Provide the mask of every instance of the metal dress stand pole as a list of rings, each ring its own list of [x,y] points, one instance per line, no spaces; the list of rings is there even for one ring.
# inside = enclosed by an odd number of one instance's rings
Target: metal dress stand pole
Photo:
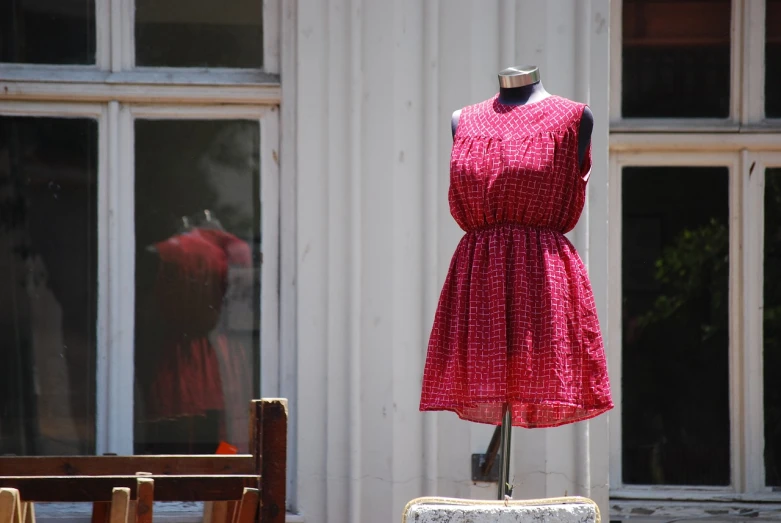
[[[504,500],[506,496],[513,494],[509,484],[510,479],[509,475],[511,440],[511,432],[512,424],[511,409],[505,404],[502,422],[500,428],[501,433],[500,440],[500,448],[499,452],[501,457],[501,465],[498,489],[498,500]]]

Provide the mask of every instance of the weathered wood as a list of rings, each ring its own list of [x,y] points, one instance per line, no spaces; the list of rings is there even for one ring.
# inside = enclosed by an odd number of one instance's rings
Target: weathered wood
[[[18,490],[11,488],[0,489],[0,523],[22,523],[21,512],[20,494]]]
[[[18,489],[23,499],[36,502],[109,502],[114,488],[130,488],[133,499],[137,497],[137,476],[66,476],[50,477],[0,477],[0,482],[4,486]],[[160,501],[222,501],[239,500],[245,487],[258,488],[258,477],[254,475],[214,475],[212,476],[148,476],[155,481],[155,500]]]
[[[112,500],[110,506],[110,523],[128,523],[128,517],[130,501],[130,489],[124,488],[114,488],[112,494]]]
[[[247,488],[245,489],[235,515],[231,523],[252,523],[256,521],[260,498],[258,489]]]
[[[261,478],[259,520],[262,523],[284,523],[286,505],[287,423],[288,415],[286,399],[265,399],[252,402],[251,419],[250,449],[256,460],[256,470]]]
[[[149,477],[137,478],[137,494],[136,499],[137,503],[136,510],[136,523],[152,523],[153,519],[153,508],[155,481]]]
[[[94,502],[93,505],[91,520],[91,523],[108,523],[110,517],[111,503],[103,502]]]
[[[193,475],[198,474],[207,475],[253,474],[255,461],[252,455],[167,455],[145,456],[74,456],[52,457],[0,457],[0,471],[3,476],[98,476],[133,475],[139,472],[144,472],[156,475]]]
[[[35,523],[35,514],[34,503],[30,502],[21,502],[22,514],[21,518],[23,523]]]

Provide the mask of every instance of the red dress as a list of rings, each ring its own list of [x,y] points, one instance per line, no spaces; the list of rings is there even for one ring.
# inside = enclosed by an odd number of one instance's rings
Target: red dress
[[[436,311],[424,370],[420,411],[450,410],[464,419],[481,423],[500,424],[505,404],[510,407],[513,425],[530,428],[556,426],[591,418],[613,408],[602,339],[593,294],[585,266],[565,234],[574,228],[582,212],[591,164],[590,149],[582,169],[578,160],[578,132],[584,105],[556,96],[521,106],[504,105],[495,97],[462,110],[451,154],[449,200],[451,214],[465,233],[453,256]]]

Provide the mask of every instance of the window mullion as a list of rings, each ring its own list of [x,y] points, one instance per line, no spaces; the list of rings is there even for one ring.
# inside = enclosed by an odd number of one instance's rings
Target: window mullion
[[[743,65],[744,61],[743,46],[744,36],[746,32],[744,24],[749,22],[745,16],[746,7],[744,7],[744,0],[732,0],[731,45],[730,92],[730,120],[734,122],[741,122],[744,114],[742,101],[745,97],[744,88],[744,70]]]
[[[620,282],[608,286],[608,317],[619,319],[610,323],[607,340],[607,355],[611,378],[611,391],[614,403],[614,409],[608,413],[610,434],[610,489],[623,488],[622,467],[622,389],[621,384],[622,362],[622,328],[620,319],[622,315],[622,289],[620,284],[622,280],[621,245],[622,225],[621,221],[622,213],[622,180],[621,171],[623,167],[620,154],[612,154],[610,159],[609,176],[609,208],[611,212],[609,223],[608,245],[609,255],[609,273],[613,282]]]
[[[108,214],[107,218],[108,266],[108,344],[97,349],[108,354],[105,416],[99,428],[105,431],[105,451],[125,455],[133,453],[134,344],[134,297],[135,291],[134,218],[133,122],[128,110],[115,101],[109,104],[109,167],[107,179]]]
[[[111,2],[111,68],[112,72],[117,72],[131,70],[133,66],[133,49],[134,2],[133,0],[105,0]]]
[[[260,163],[260,199],[262,212],[261,225],[262,252],[261,275],[261,348],[259,361],[261,365],[260,373],[261,397],[280,397],[279,371],[280,367],[279,338],[279,254],[280,236],[279,231],[280,213],[279,142],[279,108],[273,108],[260,121],[261,132]]]
[[[99,70],[107,71],[111,69],[111,0],[95,0],[96,15],[95,19],[96,29],[96,64]]]
[[[760,163],[756,154],[743,152],[743,170],[742,174],[743,204],[743,284],[745,305],[742,309],[745,313],[743,343],[741,349],[743,356],[743,399],[742,404],[745,441],[745,464],[746,492],[761,492],[764,488],[764,431],[762,333],[762,317],[763,249],[763,202],[764,168]]]
[[[765,0],[744,1],[743,16],[743,30],[739,44],[743,47],[741,113],[741,125],[760,123],[764,118],[765,97],[764,93],[765,75],[765,44]]]

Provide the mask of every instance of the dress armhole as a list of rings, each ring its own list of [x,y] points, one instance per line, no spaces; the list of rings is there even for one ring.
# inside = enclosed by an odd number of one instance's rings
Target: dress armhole
[[[592,140],[590,139],[587,147],[585,156],[581,165],[579,154],[579,149],[580,129],[584,112],[588,106],[587,104],[581,104],[579,110],[579,114],[575,124],[575,148],[576,164],[579,169],[580,179],[587,184],[590,177],[592,165]]]

